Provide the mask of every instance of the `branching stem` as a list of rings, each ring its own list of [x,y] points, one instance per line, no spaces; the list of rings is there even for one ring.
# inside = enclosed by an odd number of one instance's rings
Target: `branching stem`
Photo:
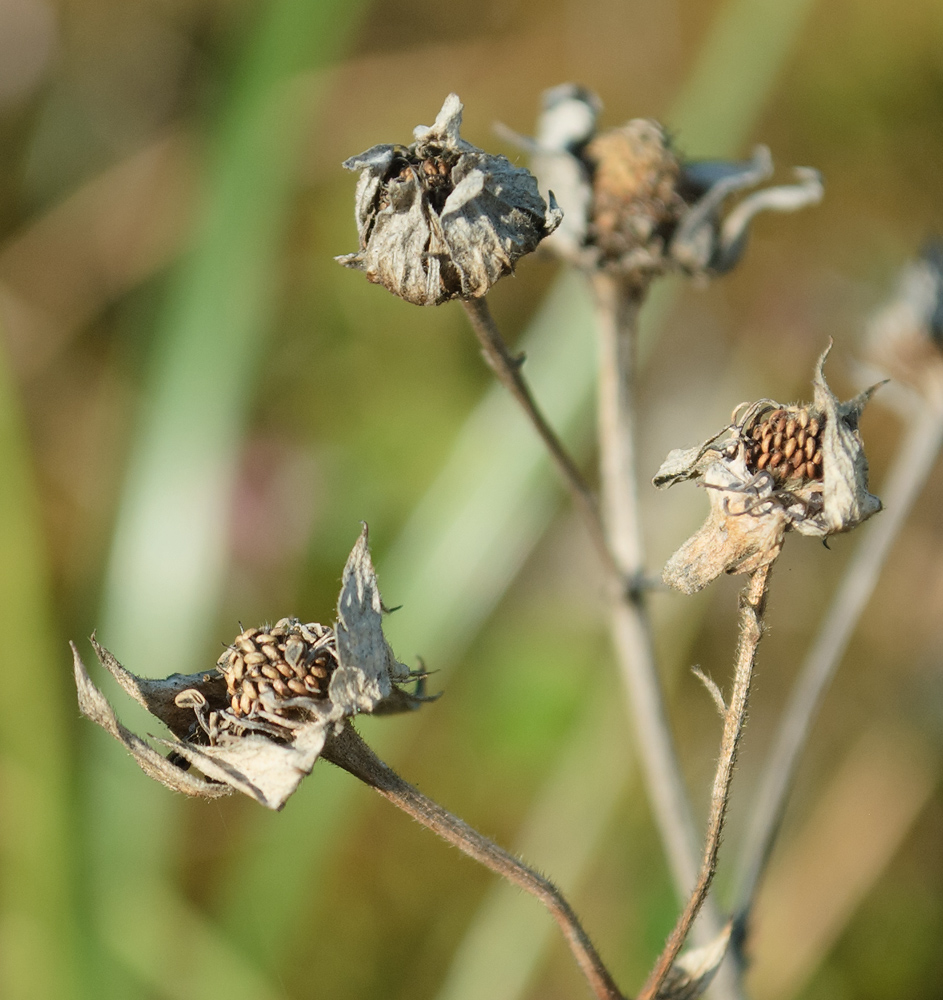
[[[403,811],[475,860],[535,897],[545,905],[560,927],[574,957],[598,1000],[625,1000],[569,904],[555,885],[411,786],[376,756],[349,723],[340,735],[329,740],[321,755],[369,785]]]
[[[886,509],[863,531],[863,536],[849,564],[799,676],[763,774],[738,872],[735,917],[740,930],[745,929],[761,877],[771,852],[802,751],[823,698],[848,645],[858,621],[875,588],[882,567],[943,446],[943,405],[939,399],[923,404],[914,419],[881,493]]]
[[[730,787],[746,716],[757,647],[762,635],[770,566],[753,571],[740,600],[740,637],[733,686],[725,716],[720,755],[713,785],[706,843],[697,883],[638,999],[655,1000],[661,985],[683,947],[695,919],[708,894],[715,872],[728,804]]]
[[[529,386],[521,373],[523,358],[511,354],[483,298],[461,300],[479,342],[484,358],[502,384],[519,404],[541,438],[564,481],[576,508],[580,513],[608,572],[614,576],[618,575],[617,564],[609,547],[595,497],[572,458],[538,407]]]

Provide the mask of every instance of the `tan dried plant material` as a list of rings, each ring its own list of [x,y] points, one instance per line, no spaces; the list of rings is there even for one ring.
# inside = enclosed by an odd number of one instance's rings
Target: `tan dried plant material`
[[[693,480],[707,490],[711,509],[706,522],[668,561],[663,574],[666,583],[686,593],[696,593],[722,573],[749,573],[773,562],[780,553],[786,531],[822,538],[849,530],[881,509],[880,500],[868,492],[868,467],[858,426],[861,413],[877,384],[844,404],[837,399],[826,384],[823,368],[830,346],[819,358],[813,380],[813,403],[785,405],[766,399],[738,407],[731,424],[694,449],[672,451],[653,480],[655,487],[666,488],[682,480]]]
[[[363,271],[370,281],[417,305],[436,305],[452,299],[483,297],[497,280],[512,272],[518,259],[532,250],[559,225],[562,215],[550,194],[548,206],[539,194],[535,178],[526,169],[514,166],[505,157],[488,154],[460,138],[463,105],[456,94],[449,94],[432,127],[417,126],[412,145],[381,144],[347,160],[343,166],[360,173],[356,194],[356,219],[361,247],[358,252],[335,258],[343,265]]]
[[[943,407],[943,243],[937,240],[926,246],[920,258],[903,269],[895,296],[876,314],[869,327],[866,352],[869,362],[895,380],[916,390],[928,401],[937,407]]]
[[[553,190],[566,216],[546,246],[583,270],[605,271],[643,284],[660,274],[674,271],[701,278],[731,271],[742,256],[753,217],[764,210],[790,212],[822,200],[823,186],[819,173],[809,168],[794,168],[795,183],[756,189],[729,208],[728,200],[768,181],[774,172],[769,149],[758,146],[750,161],[687,160],[678,153],[665,127],[650,119],[634,119],[619,128],[597,132],[597,119],[602,106],[597,96],[570,83],[545,91],[536,137],[531,140],[502,127],[504,137],[531,153],[533,169],[542,191]]]
[[[691,949],[678,956],[658,990],[656,996],[657,1000],[696,1000],[703,995],[712,981],[728,950],[733,925],[729,922],[712,941],[700,947]]]
[[[280,809],[313,767],[328,741],[338,734],[348,718],[357,714],[411,710],[427,700],[421,692],[422,673],[412,673],[394,656],[382,633],[383,608],[369,551],[365,526],[345,565],[335,627],[283,618],[273,626],[242,630],[212,670],[192,675],[175,674],[163,679],[140,678],[126,670],[110,652],[91,639],[98,658],[126,692],[169,728],[174,738],[153,740],[165,749],[164,754],[120,724],[110,705],[90,678],[73,644],[74,667],[80,711],[125,745],[145,773],[173,789],[192,796],[217,797],[238,789],[271,809]],[[417,693],[406,692],[402,685],[417,680]],[[192,764],[202,772],[203,778],[185,769]]]

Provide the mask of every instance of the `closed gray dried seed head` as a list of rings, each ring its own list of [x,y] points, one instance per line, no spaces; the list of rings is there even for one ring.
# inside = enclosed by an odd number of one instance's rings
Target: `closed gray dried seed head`
[[[550,195],[549,209],[539,194],[535,178],[526,169],[514,166],[505,157],[488,154],[462,139],[459,133],[463,107],[456,94],[449,94],[433,126],[416,128],[412,145],[380,144],[344,162],[346,169],[360,171],[355,212],[361,250],[336,258],[341,264],[363,271],[367,278],[414,304],[436,305],[455,298],[482,297],[498,279],[512,272],[518,258],[536,249],[541,240],[558,226],[563,216]]]

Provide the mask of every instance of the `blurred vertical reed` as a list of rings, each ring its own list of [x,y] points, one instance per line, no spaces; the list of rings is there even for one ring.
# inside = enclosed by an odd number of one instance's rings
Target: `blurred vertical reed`
[[[324,67],[341,55],[366,6],[362,2],[280,0],[259,7],[259,22],[247,29],[205,169],[193,245],[171,277],[165,307],[154,335],[142,406],[120,501],[105,586],[100,635],[123,661],[142,675],[195,670],[211,646],[209,635],[226,573],[228,512],[235,467],[273,315],[276,273],[293,187],[300,138],[321,95],[294,85],[301,71]],[[154,915],[163,914],[168,929],[193,916],[163,888],[166,858],[171,850],[175,801],[146,783],[110,748],[91,757],[95,771],[88,808],[91,848],[103,930],[124,963],[153,988],[177,996],[156,942],[146,932]],[[195,947],[194,965],[177,986],[189,996],[221,990],[220,967],[206,968]],[[238,995],[259,996],[251,982],[234,974],[243,963],[236,961],[229,976]]]
[[[85,995],[79,965],[78,863],[72,792],[73,763],[69,751],[74,714],[72,684],[58,651],[48,560],[38,515],[41,507],[30,461],[30,441],[5,353],[0,353],[0,556],[0,634],[4,636],[3,685],[6,708],[0,731],[0,995],[7,1000],[70,1000]]]

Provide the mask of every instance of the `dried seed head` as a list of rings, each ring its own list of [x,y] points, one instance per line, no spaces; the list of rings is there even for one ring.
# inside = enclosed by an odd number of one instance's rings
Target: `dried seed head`
[[[592,176],[593,206],[589,229],[590,240],[599,248],[604,262],[619,262],[619,267],[632,268],[634,260],[643,269],[661,261],[664,255],[666,239],[674,230],[687,207],[678,190],[681,167],[662,126],[658,122],[636,118],[620,128],[601,133],[588,143],[583,154]]]
[[[813,380],[814,403],[786,406],[764,399],[736,410],[733,422],[696,448],[671,452],[654,479],[655,487],[664,488],[688,478],[707,488],[711,507],[707,522],[671,558],[665,568],[664,581],[688,594],[701,589],[723,572],[745,574],[772,562],[779,554],[787,530],[820,538],[851,529],[882,508],[879,499],[868,492],[868,467],[858,429],[860,414],[877,385],[843,404],[829,390],[822,370],[828,350],[820,357]]]
[[[549,209],[538,193],[536,181],[527,170],[513,166],[505,157],[487,154],[459,137],[463,105],[454,93],[447,98],[433,126],[416,128],[412,145],[378,145],[344,162],[346,169],[361,171],[356,194],[356,218],[360,240],[360,251],[336,258],[341,264],[363,271],[369,279],[414,304],[436,305],[454,298],[482,297],[498,279],[512,272],[518,258],[533,251],[563,218],[551,195]]]
[[[330,678],[338,664],[335,635],[332,628],[315,623],[303,624],[294,618],[283,618],[272,628],[246,630],[238,636],[217,663],[217,669],[224,679],[234,715],[241,717],[263,710],[282,716],[297,716],[298,708],[284,702],[297,694],[319,699],[327,699]],[[273,692],[269,698],[264,696],[267,691]],[[263,688],[266,680],[272,683]]]
[[[684,161],[673,150],[664,127],[655,122],[639,118],[611,131],[595,134],[595,122],[600,108],[599,99],[574,85],[561,85],[546,93],[536,139],[527,139],[504,129],[503,134],[533,155],[533,168],[543,191],[553,189],[565,214],[564,223],[546,245],[584,270],[605,270],[642,284],[661,273],[677,270],[692,276],[711,276],[727,272],[738,262],[744,249],[751,220],[760,210],[792,211],[820,200],[824,189],[817,171],[797,167],[797,183],[753,191],[724,216],[721,212],[728,197],[758,186],[771,177],[774,168],[768,149],[758,146],[750,162]]]
[[[110,705],[92,682],[74,646],[74,666],[80,710],[122,743],[145,772],[169,787],[195,796],[214,797],[236,789],[272,808],[279,809],[315,764],[326,742],[338,734],[349,717],[362,712],[395,712],[417,708],[426,699],[421,688],[425,673],[413,674],[396,659],[382,634],[382,606],[364,529],[345,566],[338,603],[338,620],[334,628],[286,618],[271,627],[244,629],[221,657],[215,671],[155,680],[135,677],[92,638],[97,656],[128,693],[168,726],[176,739],[157,741],[172,751],[168,758],[121,725]],[[179,763],[197,766],[205,777],[192,776]],[[407,692],[401,685],[417,680],[416,693]]]
[[[919,259],[904,268],[899,278],[896,294],[875,316],[869,326],[866,353],[871,363],[894,379],[916,390],[935,407],[943,407],[943,242],[934,239],[925,247]]]

